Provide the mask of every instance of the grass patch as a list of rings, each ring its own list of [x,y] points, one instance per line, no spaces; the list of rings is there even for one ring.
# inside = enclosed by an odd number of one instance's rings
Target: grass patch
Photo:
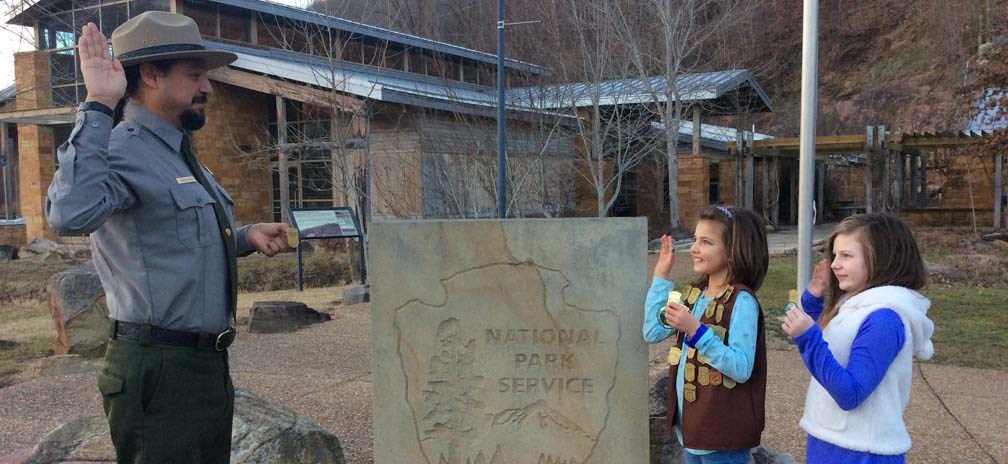
[[[0,311],[4,310],[2,305],[8,305],[15,302],[34,301],[42,301],[47,299],[47,292],[46,287],[50,278],[54,274],[77,266],[77,263],[64,262],[56,256],[52,256],[43,263],[23,259],[19,260],[0,260]]]
[[[1005,311],[1004,302],[1008,301],[1008,289],[981,288],[969,289],[957,288],[929,287],[923,293],[933,302],[928,314],[935,323],[935,334],[933,338],[936,354],[933,362],[945,364],[982,368],[1008,369],[1008,312]]]
[[[1008,288],[972,288],[961,282],[953,286],[942,284],[931,285],[922,292],[933,303],[927,315],[934,321],[936,327],[933,339],[936,354],[932,362],[943,364],[980,368],[1008,369],[1008,312],[1004,308],[1004,302],[1008,301]],[[793,346],[780,327],[789,290],[794,288],[796,281],[797,258],[793,256],[771,258],[767,276],[757,295],[765,314],[768,347],[781,349]],[[678,287],[692,280],[695,276],[691,269],[688,253],[681,253],[676,256],[676,263],[671,275]],[[950,247],[938,247],[935,251],[940,255],[948,255]],[[649,255],[649,276],[658,255]],[[937,259],[928,251],[925,259]]]
[[[8,306],[0,310],[0,332],[2,339],[0,343],[0,387],[6,386],[12,381],[12,377],[20,371],[19,363],[25,362],[51,355],[55,333],[47,304],[42,302],[32,302]]]

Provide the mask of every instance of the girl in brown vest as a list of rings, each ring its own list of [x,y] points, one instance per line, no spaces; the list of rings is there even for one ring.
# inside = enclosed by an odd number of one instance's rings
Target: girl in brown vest
[[[672,238],[662,236],[662,247],[645,304],[644,339],[651,344],[671,337],[673,341],[668,358],[670,366],[667,416],[669,429],[683,446],[686,463],[747,463],[750,457],[750,449],[759,445],[764,425],[764,408],[766,373],[766,355],[763,314],[754,293],[761,285],[767,272],[768,258],[765,224],[759,216],[747,209],[712,206],[701,212],[690,251],[694,271],[699,275],[692,283],[673,293],[675,285],[667,279],[675,261]]]

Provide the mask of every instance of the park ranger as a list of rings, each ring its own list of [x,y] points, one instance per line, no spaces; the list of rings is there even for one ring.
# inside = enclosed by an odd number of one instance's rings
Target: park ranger
[[[59,167],[49,188],[46,206],[48,223],[61,234],[89,234],[94,263],[106,294],[112,324],[105,365],[98,381],[118,462],[170,463],[229,462],[234,398],[226,350],[232,341],[236,299],[236,257],[258,251],[270,256],[287,249],[285,224],[256,224],[234,229],[233,200],[194,156],[189,133],[203,127],[205,106],[213,90],[206,71],[235,61],[236,55],[204,47],[194,20],[181,15],[158,11],[139,14],[116,29],[111,36],[115,60],[109,56],[108,40],[92,22],[83,27],[78,48],[87,97],[78,110],[71,136],[58,150]],[[113,109],[124,117],[121,123],[113,125]]]

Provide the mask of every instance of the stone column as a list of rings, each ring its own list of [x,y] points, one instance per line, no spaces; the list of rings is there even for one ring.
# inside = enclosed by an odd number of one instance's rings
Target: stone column
[[[55,240],[56,236],[46,222],[44,209],[46,194],[55,170],[55,149],[52,128],[33,124],[18,124],[17,131],[18,135],[20,212],[26,223],[26,234],[29,241],[37,236]],[[17,94],[17,110],[26,110],[51,107],[48,53],[41,51],[29,51],[15,54],[15,75]]]

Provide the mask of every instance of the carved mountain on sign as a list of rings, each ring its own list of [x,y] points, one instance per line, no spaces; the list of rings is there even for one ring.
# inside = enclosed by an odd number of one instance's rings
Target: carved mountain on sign
[[[493,428],[509,424],[513,425],[515,430],[520,430],[531,425],[538,426],[534,432],[538,432],[552,429],[561,431],[572,436],[594,440],[593,436],[558,411],[550,407],[545,400],[539,400],[522,408],[514,409],[509,409],[495,415],[493,421]]]
[[[482,451],[477,454],[475,458],[466,458],[465,464],[504,464],[504,457],[500,445],[497,446],[493,455],[489,461],[487,461]],[[438,464],[451,464],[442,453]]]

